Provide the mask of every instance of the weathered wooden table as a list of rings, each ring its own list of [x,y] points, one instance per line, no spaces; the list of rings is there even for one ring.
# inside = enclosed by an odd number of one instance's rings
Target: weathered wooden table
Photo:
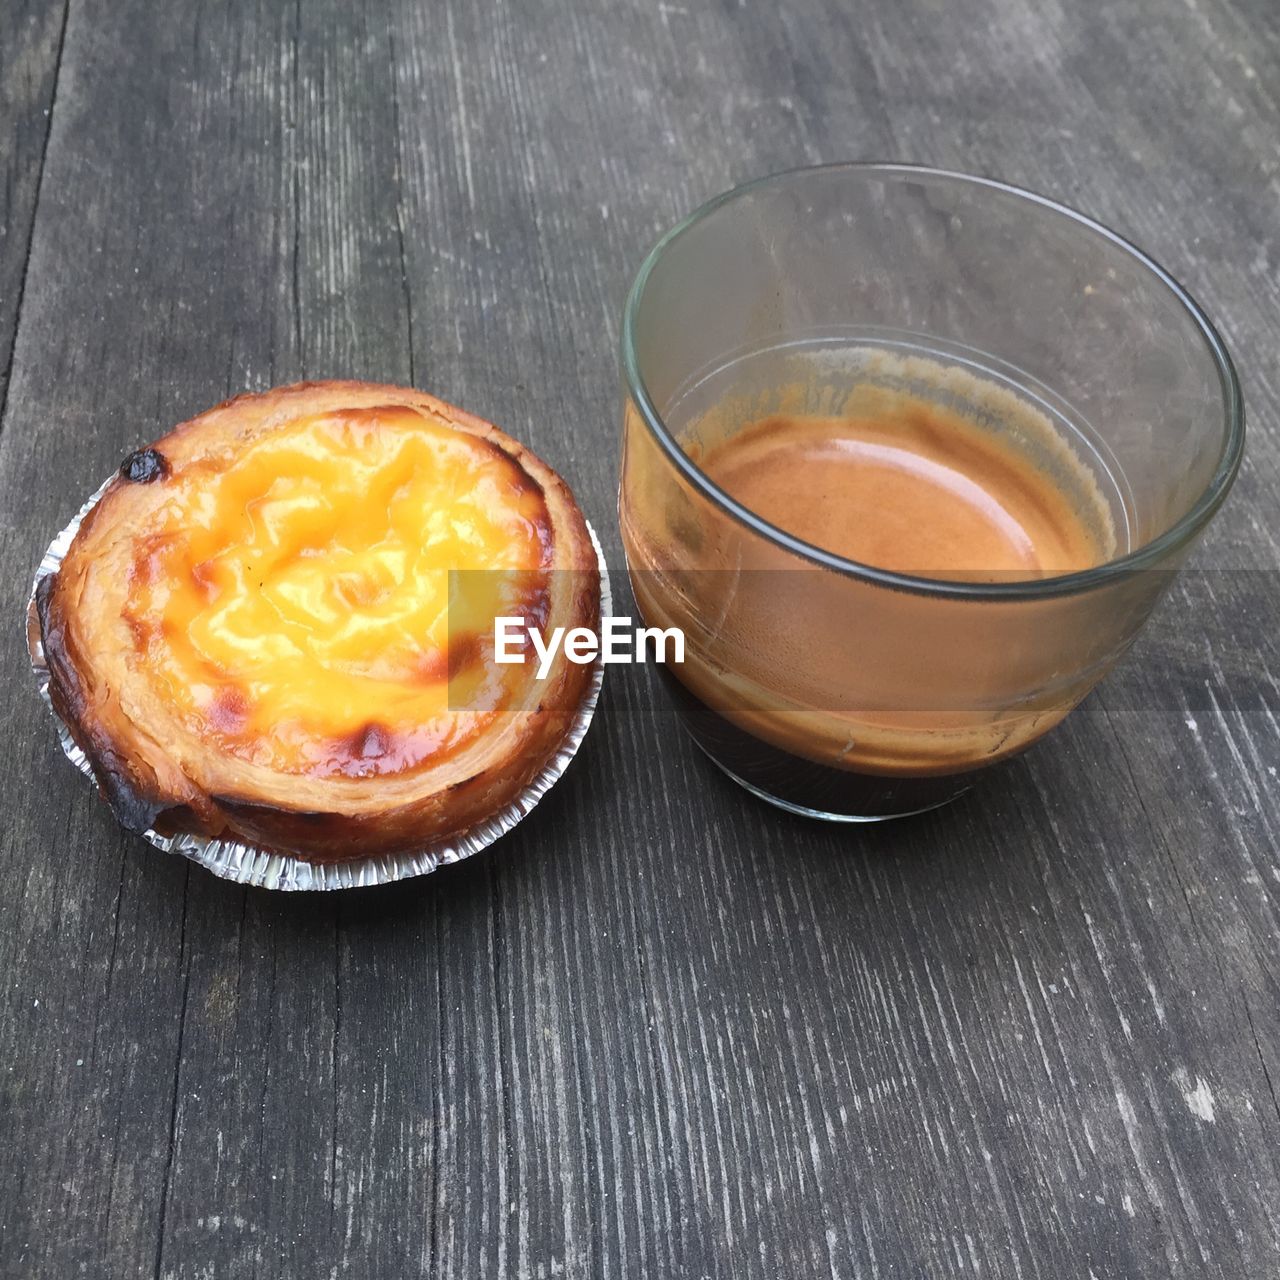
[[[1280,19],[1271,0],[1118,0],[1106,5],[795,0],[784,3],[289,3],[0,0],[0,403],[0,599],[5,776],[0,843],[0,1271],[4,1276],[931,1277],[1266,1277],[1280,1274],[1280,698],[1277,694],[1280,290]],[[616,567],[617,323],[628,279],[659,232],[714,191],[782,166],[854,157],[900,158],[989,173],[1066,200],[1127,233],[1180,276],[1217,319],[1239,362],[1252,419],[1248,457],[1228,508],[1126,668],[1051,739],[949,810],[873,830],[824,829],[756,805],[709,768],[678,732],[644,669],[614,668],[585,751],[536,815],[484,856],[421,881],[339,896],[275,896],[230,885],[123,834],[61,755],[27,673],[18,620],[44,544],[124,452],[231,392],[325,374],[414,382],[511,428],[571,478]]]

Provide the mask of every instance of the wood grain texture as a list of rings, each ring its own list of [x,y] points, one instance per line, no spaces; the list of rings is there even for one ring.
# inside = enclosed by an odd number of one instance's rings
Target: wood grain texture
[[[1120,0],[1105,7],[990,0],[962,9],[928,0],[494,5],[189,0],[164,6],[72,0],[68,11],[10,5],[0,123],[7,188],[0,270],[0,352],[14,348],[0,436],[0,721],[9,730],[0,869],[0,1267],[2,1276],[863,1277],[1229,1277],[1280,1273],[1280,692],[1277,688],[1280,279],[1280,22],[1266,0]],[[947,811],[865,832],[825,829],[763,809],[710,770],[678,733],[647,672],[615,667],[584,753],[532,818],[484,856],[415,883],[335,897],[276,897],[224,884],[121,833],[61,756],[28,677],[16,623],[40,550],[123,453],[232,391],[325,374],[412,381],[507,427],[570,477],[616,568],[617,315],[631,274],[658,233],[708,195],[772,168],[857,157],[915,160],[992,174],[1084,207],[1152,251],[1206,303],[1239,360],[1252,420],[1249,453],[1231,503],[1126,667],[1052,738]]]
[[[67,4],[8,0],[0,6],[0,120],[4,126],[0,136],[0,415],[2,419],[15,329],[26,279],[31,231],[38,199],[67,12]]]

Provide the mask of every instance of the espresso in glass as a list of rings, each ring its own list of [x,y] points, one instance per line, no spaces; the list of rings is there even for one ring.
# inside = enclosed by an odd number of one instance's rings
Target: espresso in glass
[[[637,603],[647,624],[686,630],[686,661],[663,675],[693,738],[737,780],[793,807],[823,812],[850,806],[869,818],[930,807],[963,791],[970,771],[1013,753],[1072,708],[1079,682],[1024,697],[1025,660],[1009,652],[1015,633],[991,631],[995,617],[884,589],[802,562],[782,562],[709,508],[668,495],[674,525],[650,519],[644,494],[661,483],[661,462],[640,445],[628,455],[621,520]],[[1102,461],[1078,435],[1008,387],[954,365],[884,347],[823,345],[817,352],[765,352],[701,386],[688,404],[679,445],[711,485],[773,527],[823,552],[872,568],[953,584],[1030,582],[1097,566],[1117,552],[1118,492]],[[676,546],[696,529],[696,555]]]
[[[1147,258],[1079,215],[996,183],[898,166],[849,165],[787,173],[719,198],[670,234],[641,268],[623,319],[624,445],[619,514],[633,590],[645,624],[685,631],[685,661],[663,672],[677,710],[698,745],[732,777],[768,800],[816,817],[867,821],[931,808],[966,789],[974,773],[1027,747],[1062,720],[1124,654],[1234,477],[1244,437],[1238,391],[1226,350],[1195,304]]]
[[[840,401],[839,412],[780,411],[741,425],[742,397],[707,414],[686,435],[688,450],[712,483],[767,522],[819,548],[865,565],[931,578],[985,582],[1043,577],[1092,567],[1114,555],[1116,538],[1111,511],[1092,473],[1047,417],[996,386],[967,376],[969,400],[986,406],[983,417],[913,394],[863,382],[842,398],[826,387],[797,384],[762,398],[794,405]],[[669,687],[698,741],[708,743],[735,777],[800,807],[819,809],[857,796],[857,808],[867,814],[931,807],[962,788],[952,772],[931,778],[940,738],[946,745],[946,767],[978,765],[999,751],[1006,726],[990,722],[971,734],[969,752],[957,758],[954,719],[942,716],[938,734],[919,733],[918,713],[901,724],[916,747],[893,760],[895,767],[926,771],[924,776],[868,774],[859,765],[877,766],[895,727],[891,708],[863,721],[836,713],[837,767],[813,761],[815,706],[788,716],[786,697],[770,699],[767,683],[753,691],[769,740],[738,726],[746,707],[726,703],[719,712],[690,688],[699,678],[691,669],[687,683],[675,675]],[[711,570],[709,601],[731,587],[737,609],[760,613],[786,607],[791,595],[768,570],[758,580],[713,581],[730,566]],[[881,353],[877,363],[882,377],[887,367],[948,380],[946,366],[898,360]],[[910,690],[891,690],[889,669],[881,668],[877,701],[899,700]],[[773,685],[790,688],[793,673],[783,667]],[[896,673],[912,684],[920,677],[910,669]],[[662,613],[658,602],[646,599],[645,612]],[[990,644],[989,638],[969,635],[968,643]]]

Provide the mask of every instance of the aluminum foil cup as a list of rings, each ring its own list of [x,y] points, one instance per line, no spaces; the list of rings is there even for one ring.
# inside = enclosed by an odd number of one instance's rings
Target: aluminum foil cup
[[[570,729],[551,758],[518,797],[488,820],[464,833],[410,852],[328,864],[313,863],[248,843],[183,834],[167,836],[148,829],[143,837],[160,849],[185,856],[219,876],[238,883],[278,890],[329,890],[378,885],[430,873],[440,866],[473,856],[513,829],[554,785],[575,755],[593,718],[603,680],[604,662],[597,658],[590,683]],[[98,489],[48,547],[37,570],[27,608],[27,638],[32,667],[42,697],[52,713],[64,754],[83,774],[93,778],[89,762],[54,709],[49,694],[49,678],[35,606],[35,593],[41,581],[59,568],[84,518],[106,490],[109,480]],[[601,586],[601,618],[609,616],[613,603],[605,558],[595,531],[588,523],[588,531],[597,554]]]

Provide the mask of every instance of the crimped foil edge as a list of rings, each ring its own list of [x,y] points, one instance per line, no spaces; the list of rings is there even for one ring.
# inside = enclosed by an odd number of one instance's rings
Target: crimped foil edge
[[[536,805],[562,775],[584,739],[596,709],[604,676],[604,662],[597,658],[588,687],[567,734],[535,778],[512,802],[481,824],[464,833],[403,854],[378,856],[329,864],[314,863],[244,842],[182,834],[167,837],[149,829],[142,837],[161,850],[182,855],[224,879],[251,886],[284,891],[318,891],[373,886],[427,874],[441,866],[469,858],[512,830]],[[37,568],[26,610],[27,639],[32,669],[41,696],[54,719],[63,752],[79,771],[92,779],[91,765],[53,706],[49,693],[49,675],[36,615],[35,596],[41,581],[59,569],[82,523],[110,484],[109,479],[87,500],[70,523],[53,539]],[[602,620],[610,615],[613,600],[603,549],[589,521],[586,526],[599,562]]]

